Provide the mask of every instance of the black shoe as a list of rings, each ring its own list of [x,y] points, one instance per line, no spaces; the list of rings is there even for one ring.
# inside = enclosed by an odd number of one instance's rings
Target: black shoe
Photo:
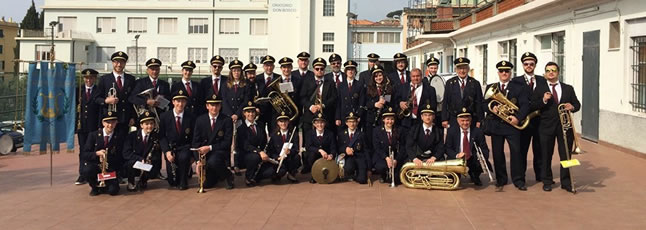
[[[157,178],[158,179],[162,180],[166,180],[168,178],[160,173],[162,172],[158,173]]]
[[[543,191],[547,191],[546,192],[552,191],[552,189],[551,185],[544,184],[543,187]]]
[[[316,182],[312,177],[309,181],[309,183],[314,184],[316,184]]]
[[[234,188],[233,179],[233,175],[230,175],[226,180],[226,189],[229,190],[233,189]]]
[[[527,187],[524,185],[520,185],[522,186],[515,186],[519,189],[517,190],[523,191],[527,191]]]
[[[502,192],[504,187],[504,185],[496,185],[496,187],[495,191],[498,192]]]
[[[124,185],[128,183],[127,178],[117,178],[117,181],[118,179],[120,185]]]
[[[479,186],[478,187],[483,185],[479,177],[472,177],[471,179],[475,186]]]
[[[245,178],[245,183],[247,187],[254,187],[256,185],[255,182],[256,181],[250,180],[246,180]]]
[[[296,177],[290,173],[287,173],[287,177],[286,175],[287,180],[291,182],[292,183],[296,183],[300,182],[296,179]]]
[[[566,191],[571,193],[576,194],[576,191],[571,187],[569,187],[561,186],[561,189],[566,190]]]
[[[75,182],[75,185],[80,185],[85,184],[87,183],[86,179],[82,176],[79,176]]]
[[[96,196],[100,194],[98,190],[96,189],[92,189],[89,194],[91,196]]]
[[[238,167],[234,167],[234,168],[233,170],[235,175],[237,176],[241,176],[242,174],[239,168]]]
[[[137,187],[132,183],[128,183],[127,187],[127,191],[132,192],[133,192],[137,191]]]
[[[179,185],[176,187],[180,190],[186,190],[189,188],[185,185]]]

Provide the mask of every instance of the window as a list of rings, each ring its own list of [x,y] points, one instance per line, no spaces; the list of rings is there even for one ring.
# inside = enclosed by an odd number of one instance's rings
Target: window
[[[468,58],[468,48],[461,48],[463,49],[459,49],[459,57],[463,57]]]
[[[642,36],[638,37],[633,37],[632,40],[633,43],[630,50],[634,51],[633,52],[632,64],[633,76],[632,89],[633,87],[633,97],[630,103],[632,106],[634,111],[642,112],[646,112],[646,36]]]
[[[334,33],[323,33],[323,41],[334,41]]]
[[[3,45],[0,45],[0,54],[4,53],[3,52]]]
[[[77,29],[76,28],[77,17],[58,17],[58,21],[59,23],[58,28],[58,32],[64,32]]]
[[[502,60],[506,60],[512,63],[514,67],[511,71],[511,76],[515,76],[517,65],[517,54],[516,39],[512,39],[514,40],[509,40],[501,42],[499,42],[499,49],[500,59]]]
[[[477,50],[478,49],[479,50],[482,60],[482,77],[483,75],[482,83],[483,85],[487,85],[487,74],[488,70],[487,66],[488,62],[488,47],[485,43],[484,45],[478,46]]]
[[[97,27],[96,32],[99,33],[116,33],[116,18],[114,17],[98,17],[97,20]]]
[[[0,29],[0,38],[3,38],[4,36],[3,29]]]
[[[128,19],[128,33],[146,33],[147,31],[147,18],[133,17],[129,18]]]
[[[189,18],[189,24],[188,33],[191,34],[207,34],[208,32],[208,18]]]
[[[176,63],[177,61],[176,56],[177,52],[177,48],[173,47],[160,47],[159,46],[157,55],[159,59],[160,60],[161,60],[163,64],[167,65],[171,65]]]
[[[396,32],[377,32],[377,43],[400,43],[400,33]]]
[[[552,39],[551,35],[547,35],[545,36],[540,36],[539,38],[541,46],[541,50],[549,50],[551,49]]]
[[[177,32],[177,18],[159,18],[158,21],[158,33],[161,34],[176,34]]]
[[[326,53],[324,52],[330,53],[334,52],[334,45],[332,44],[323,44],[323,52]]]
[[[447,67],[449,73],[454,73],[454,65],[452,64],[447,64],[448,69]],[[447,60],[451,62],[452,63],[453,63],[454,57],[454,55],[448,55],[447,58]]]
[[[219,51],[219,55],[223,57],[225,61],[225,63],[228,63],[234,60],[238,59],[238,49],[236,48],[220,48]]]
[[[564,45],[564,41],[565,33],[563,32],[560,32],[552,34],[553,43],[552,47],[552,51],[553,61],[557,63],[559,66],[560,74],[559,72],[559,77],[561,81],[563,81],[565,76],[566,70],[565,62]],[[513,64],[516,65],[515,61]]]
[[[353,38],[353,42],[362,43],[374,43],[374,33],[370,32],[355,32]]]
[[[229,18],[221,18],[220,21],[220,34],[239,34],[239,19]]]
[[[0,71],[4,71],[5,65],[5,61],[3,60],[4,61],[0,61]]]
[[[620,48],[620,25],[618,21],[613,21],[615,22],[610,22],[609,31],[609,49],[616,49]]]
[[[37,61],[45,60],[49,60],[50,58],[50,54],[51,46],[49,45],[36,45],[35,53],[36,51],[35,57]]]
[[[193,61],[196,63],[208,63],[209,58],[210,58],[208,54],[208,49],[206,48],[188,48],[188,59]]]
[[[111,55],[115,52],[115,47],[97,47],[96,56],[96,63],[100,63],[109,62],[110,60]]]
[[[438,72],[441,73],[443,73],[444,69],[443,66],[446,65],[448,66],[453,64],[445,63],[444,60],[443,52],[438,52],[437,57],[438,55],[440,63]]]
[[[250,35],[267,35],[268,33],[268,20],[266,19],[250,19]]]
[[[324,0],[323,3],[323,16],[334,16],[334,9],[335,1],[333,0]]]
[[[134,60],[140,64],[144,64],[146,60],[147,55],[146,54],[146,47],[136,47],[138,48],[137,50],[135,46],[130,46],[132,47],[127,47],[127,51],[126,52],[129,56],[130,59],[128,60]]]
[[[259,64],[262,57],[267,55],[267,49],[250,49],[249,52],[250,62],[257,64]]]

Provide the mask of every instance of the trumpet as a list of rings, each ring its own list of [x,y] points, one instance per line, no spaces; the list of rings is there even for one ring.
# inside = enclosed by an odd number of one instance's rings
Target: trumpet
[[[109,167],[108,158],[108,154],[109,148],[106,148],[105,150],[105,154],[100,157],[100,161],[99,165],[101,169],[101,173],[104,174],[108,173],[107,172],[107,168]],[[106,187],[105,181],[103,180],[101,181],[100,181],[97,187]]]
[[[529,124],[532,118],[536,117],[540,115],[540,111],[538,110],[529,113],[523,121],[520,121],[520,125],[516,125],[512,123],[510,118],[516,114],[519,110],[518,106],[517,106],[503,95],[496,86],[489,88],[485,93],[484,98],[485,100],[490,99],[492,100],[488,104],[489,111],[497,116],[510,125],[517,129],[522,130],[526,128]],[[497,112],[494,112],[494,107],[498,106],[497,107]]]
[[[198,179],[200,188],[198,189],[197,193],[203,193],[205,192],[204,188],[204,184],[206,180],[206,154],[200,154],[199,152],[199,148],[192,148],[189,150],[194,151],[198,151],[199,161],[199,168],[198,170],[196,166],[196,171],[198,171]],[[205,140],[200,146],[206,145],[206,141]]]
[[[474,141],[474,145],[476,150],[476,154],[482,170],[485,170],[487,175],[488,175],[490,181],[494,181],[495,179],[492,177],[491,172],[489,168],[487,163],[487,159],[485,158],[483,153],[480,147]]]
[[[117,95],[117,91],[115,83],[114,82],[112,86],[109,90],[108,93],[108,97],[116,97]],[[108,107],[108,112],[112,112],[116,113],[117,111],[117,103],[113,104],[109,104]]]
[[[401,120],[401,118],[410,117],[411,113],[411,109],[413,105],[413,97],[409,97],[409,99],[406,103],[407,107],[408,108],[400,110],[399,114],[398,112],[398,116]]]
[[[395,163],[394,154],[392,150],[390,144],[388,147],[389,157],[393,163],[391,168],[389,168],[389,171],[388,176],[390,177],[391,181],[390,187],[393,188],[396,186],[395,183]]]

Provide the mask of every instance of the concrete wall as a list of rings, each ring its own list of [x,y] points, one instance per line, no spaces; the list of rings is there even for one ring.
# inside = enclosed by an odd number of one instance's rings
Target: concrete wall
[[[0,37],[0,44],[3,48],[2,52],[0,55],[0,61],[4,63],[4,67],[0,68],[0,72],[10,73],[14,72],[14,62],[15,56],[14,49],[17,45],[15,38],[18,33],[18,24],[14,22],[9,22],[2,20],[0,23],[0,28],[3,32],[3,37]]]

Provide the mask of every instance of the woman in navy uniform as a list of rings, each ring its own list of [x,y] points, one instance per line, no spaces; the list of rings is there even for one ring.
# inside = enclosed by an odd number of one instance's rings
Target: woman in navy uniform
[[[344,174],[350,179],[354,179],[357,183],[362,184],[367,183],[367,166],[368,162],[371,162],[370,158],[365,151],[366,142],[364,134],[358,129],[358,116],[353,112],[351,112],[345,117],[346,121],[346,125],[347,129],[343,129],[343,133],[339,133],[337,137],[338,146],[338,151],[340,155],[344,155],[345,163],[343,167],[344,169]]]
[[[103,128],[89,133],[87,140],[83,147],[82,157],[84,162],[83,174],[91,188],[90,196],[95,196],[101,193],[107,192],[111,195],[117,195],[119,192],[119,182],[116,178],[119,176],[121,167],[123,163],[121,152],[122,152],[122,144],[123,137],[116,133],[115,130],[118,123],[118,119],[115,113],[106,111],[102,116],[102,124]],[[98,187],[99,182],[97,176],[101,171],[100,163],[102,160],[102,156],[107,156],[107,173],[115,172],[115,178],[105,181],[105,188]]]
[[[98,73],[95,69],[86,69],[81,72],[85,83],[75,92],[81,92],[78,96],[78,118],[77,126],[78,143],[80,147],[79,156],[79,176],[74,184],[78,185],[85,184],[88,180],[82,174],[83,159],[82,161],[83,146],[86,142],[89,133],[98,129],[99,125],[99,120],[100,110],[99,105],[92,100],[92,95],[96,90],[97,86],[94,84]]]
[[[489,165],[489,150],[483,132],[478,128],[471,125],[471,114],[467,108],[463,108],[462,113],[457,115],[457,120],[459,127],[450,127],[447,132],[446,142],[445,146],[448,159],[457,159],[464,158],[469,169],[468,172],[474,185],[478,186],[482,186],[482,183],[479,177],[483,170],[478,160],[476,145],[480,148],[483,154],[485,162]]]
[[[498,117],[488,109],[488,104],[492,99],[488,99],[482,105],[483,108],[487,108],[487,116],[485,121],[486,133],[491,136],[492,152],[496,177],[496,190],[501,191],[508,181],[504,148],[504,142],[507,141],[510,152],[510,165],[512,181],[517,188],[522,191],[526,191],[525,180],[525,169],[522,165],[526,162],[526,157],[522,157],[520,153],[520,131]],[[516,113],[509,117],[512,123],[518,125],[525,117],[529,110],[529,96],[523,84],[511,80],[511,70],[514,65],[507,61],[499,61],[496,66],[498,73],[500,82],[487,85],[487,90],[492,87],[496,87],[507,99],[516,105],[519,109]],[[497,106],[493,108],[496,110]]]
[[[298,135],[292,130],[294,130],[287,115],[283,114],[277,117],[277,130],[272,132],[268,145],[267,152],[270,158],[276,159],[279,162],[281,158],[285,158],[282,165],[277,174],[272,177],[272,181],[277,182],[286,174],[289,181],[296,184],[298,181],[295,176],[301,164],[301,158],[298,153],[299,148],[298,143],[298,138],[292,138],[291,135]],[[288,142],[292,144],[291,148],[287,148],[283,149],[284,144]]]
[[[361,85],[359,81],[355,79],[357,73],[356,69],[357,65],[356,61],[349,60],[344,63],[344,71],[346,77],[337,89],[338,94],[335,121],[336,127],[340,127],[346,122],[345,115],[355,111],[357,117],[363,117],[365,110],[365,88]]]
[[[161,162],[161,152],[158,133],[153,131],[155,124],[155,118],[152,112],[146,111],[141,115],[139,123],[140,128],[135,132],[129,133],[125,141],[123,155],[125,162],[124,167],[126,168],[128,181],[127,190],[130,191],[135,191],[147,188],[147,180],[152,178],[151,177],[150,173],[159,172],[159,169],[157,165],[162,165],[155,162]],[[144,163],[153,165],[152,169],[148,172],[143,172],[140,170],[133,167],[137,161]],[[139,178],[138,184],[135,178]]]
[[[180,87],[176,87],[172,95],[173,109],[162,114],[160,118],[160,131],[159,131],[161,150],[166,160],[166,167],[168,178],[168,182],[170,186],[177,186],[178,189],[183,190],[188,188],[187,184],[192,156],[190,149],[195,121],[195,117],[193,113],[187,109],[187,102],[189,98],[186,92]]]
[[[257,108],[250,100],[247,105],[243,109],[244,121],[237,131],[238,136],[236,146],[238,149],[238,154],[243,161],[243,165],[246,167],[245,180],[245,184],[250,187],[255,186],[260,180],[271,177],[275,171],[275,168],[269,162],[269,155],[265,151],[267,143],[267,137],[265,129],[265,123],[257,120]],[[259,169],[258,164],[261,164]]]
[[[211,93],[206,101],[207,113],[200,116],[196,119],[192,143],[192,148],[199,148],[194,155],[194,159],[199,159],[199,155],[206,155],[206,180],[204,184],[204,188],[211,188],[220,180],[225,179],[227,189],[234,189],[233,179],[233,175],[231,171],[227,169],[227,161],[230,161],[231,145],[233,126],[231,119],[227,116],[221,113],[221,99],[215,94]],[[197,161],[197,167],[202,167],[199,161]]]
[[[222,104],[222,114],[226,115],[231,117],[232,121],[237,124],[239,120],[242,120],[242,113],[243,107],[247,105],[249,93],[249,88],[247,82],[244,78],[242,74],[242,70],[243,62],[236,60],[232,60],[229,65],[230,73],[226,83],[226,87],[222,88],[223,103]]]
[[[438,160],[443,160],[445,152],[443,141],[443,138],[439,130],[439,127],[435,127],[434,124],[435,112],[431,109],[431,105],[427,104],[422,107],[421,116],[422,122],[413,126],[407,135],[406,144],[406,150],[408,154],[408,161],[416,163],[416,167],[422,167],[422,163],[431,164]]]
[[[384,113],[384,109],[388,108],[392,108],[395,100],[394,95],[394,88],[390,83],[389,78],[385,76],[383,67],[376,64],[372,70],[372,79],[366,88],[365,107],[367,110],[363,129],[367,137],[373,137],[372,133],[374,129],[382,124],[379,117]],[[366,148],[367,148],[366,152],[375,154],[371,151],[374,150],[373,142],[368,140]]]
[[[371,158],[376,172],[380,174],[382,183],[388,183],[392,182],[387,180],[389,168],[395,167],[394,179],[396,184],[401,184],[399,175],[401,168],[407,157],[404,150],[404,141],[402,138],[405,134],[399,128],[395,127],[395,113],[392,107],[388,107],[382,115],[383,125],[377,126],[373,132],[372,140],[374,149],[374,156]],[[392,151],[394,158],[390,158],[389,150]]]
[[[330,131],[326,129],[326,121],[324,117],[321,113],[317,113],[313,121],[314,128],[304,135],[308,137],[305,142],[304,147],[306,151],[304,154],[305,159],[303,160],[309,165],[313,165],[315,161],[321,158],[328,160],[334,160],[337,154],[336,139],[335,135]],[[309,183],[317,183],[312,177]]]
[[[205,113],[205,108],[203,104],[204,100],[202,99],[204,98],[202,90],[199,86],[198,82],[191,79],[192,78],[193,70],[197,67],[193,61],[186,61],[181,64],[182,68],[182,79],[172,85],[171,90],[173,92],[177,92],[178,90],[182,90],[187,98],[186,108],[184,109],[194,115],[200,115]]]

